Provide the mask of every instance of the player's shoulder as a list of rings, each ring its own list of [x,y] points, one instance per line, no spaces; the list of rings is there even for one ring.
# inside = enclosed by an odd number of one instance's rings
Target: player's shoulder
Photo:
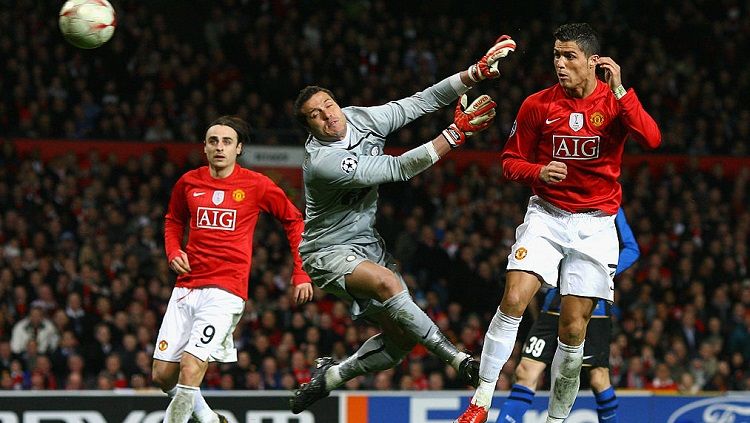
[[[528,96],[527,100],[535,104],[543,105],[555,100],[559,98],[564,95],[564,92],[558,83]]]
[[[526,97],[522,104],[521,109],[527,113],[531,113],[544,112],[549,106],[549,104],[555,101],[558,95],[555,89],[556,86],[552,86],[536,92]]]
[[[178,180],[178,182],[188,182],[202,179],[209,175],[208,166],[202,166],[197,168],[189,170],[182,174],[182,175]]]
[[[350,156],[352,152],[345,149],[326,146],[320,144],[315,141],[312,141],[318,144],[316,146],[312,146],[306,151],[309,155],[309,162],[311,166],[318,166],[322,163],[327,161],[327,160]]]
[[[271,178],[264,174],[260,172],[249,169],[238,165],[237,178],[241,180],[246,181],[259,183],[263,183],[272,182]]]
[[[376,130],[378,125],[376,117],[377,114],[372,107],[354,106],[347,106],[341,110],[346,117],[351,130],[355,132],[367,132]]]
[[[362,122],[371,119],[371,114],[368,107],[358,106],[348,106],[343,108],[342,107],[342,111],[347,118],[348,121],[353,122]]]

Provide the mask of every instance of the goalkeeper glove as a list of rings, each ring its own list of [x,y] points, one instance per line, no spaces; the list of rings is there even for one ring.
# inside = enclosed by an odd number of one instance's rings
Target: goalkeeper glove
[[[505,57],[516,49],[516,43],[507,35],[502,35],[497,39],[495,43],[477,63],[470,66],[468,70],[469,77],[472,81],[477,82],[487,79],[497,78],[500,74],[498,67],[499,59]]]
[[[496,103],[487,95],[483,95],[475,99],[467,108],[467,96],[463,94],[456,106],[454,114],[454,122],[447,128],[441,132],[453,149],[464,143],[467,137],[471,136],[475,133],[486,129],[491,123],[495,116],[495,109]]]

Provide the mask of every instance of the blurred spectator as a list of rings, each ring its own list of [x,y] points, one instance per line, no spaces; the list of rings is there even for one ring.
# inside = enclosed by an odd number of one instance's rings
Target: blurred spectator
[[[687,395],[693,395],[697,394],[700,390],[700,386],[696,383],[694,378],[690,372],[684,372],[680,375],[679,382],[677,385],[677,389],[680,394]]]
[[[649,389],[658,390],[673,390],[677,389],[677,385],[672,378],[670,372],[669,368],[665,363],[661,363],[656,366],[655,373],[653,379],[645,386]]]
[[[42,354],[51,353],[57,346],[59,335],[52,322],[45,317],[43,308],[38,305],[32,305],[28,316],[22,319],[15,324],[12,331],[11,340],[11,349],[13,353],[18,354],[28,350],[28,345],[30,341],[35,341],[37,350]]]

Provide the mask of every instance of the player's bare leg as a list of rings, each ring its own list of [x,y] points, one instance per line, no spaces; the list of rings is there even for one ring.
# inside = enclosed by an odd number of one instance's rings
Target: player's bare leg
[[[541,285],[540,281],[535,274],[522,271],[508,271],[504,294],[499,307],[488,328],[484,341],[479,370],[480,383],[466,411],[455,421],[459,423],[485,423],[500,372],[513,350],[521,318],[527,306]]]
[[[566,295],[562,297],[558,333],[558,346],[551,365],[551,387],[547,423],[563,422],[568,416],[575,400],[580,384],[580,372],[583,360],[583,351],[587,325],[596,304],[596,300],[591,298]]]
[[[616,411],[619,405],[614,389],[611,384],[609,373],[609,369],[605,367],[595,367],[590,370],[589,377],[591,388],[594,393],[597,404],[597,411],[599,422],[616,423],[618,422]]]
[[[497,421],[504,423],[521,423],[524,415],[531,405],[540,376],[544,373],[547,365],[543,362],[523,357],[517,366],[515,372],[515,382],[511,388],[510,395],[502,405],[500,410],[500,414]]]

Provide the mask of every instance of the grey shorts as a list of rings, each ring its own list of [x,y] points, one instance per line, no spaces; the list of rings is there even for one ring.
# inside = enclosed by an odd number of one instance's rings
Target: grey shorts
[[[388,268],[394,272],[401,282],[402,286],[406,289],[406,285],[403,279],[397,271],[397,266],[391,255],[385,251],[382,244],[378,242],[369,244],[337,245],[325,248],[314,252],[303,254],[303,268],[311,278],[314,284],[326,292],[334,295],[350,303],[351,312],[354,319],[378,313],[383,310],[383,304],[373,298],[356,298],[347,291],[345,277],[353,272],[360,263],[367,260]]]

